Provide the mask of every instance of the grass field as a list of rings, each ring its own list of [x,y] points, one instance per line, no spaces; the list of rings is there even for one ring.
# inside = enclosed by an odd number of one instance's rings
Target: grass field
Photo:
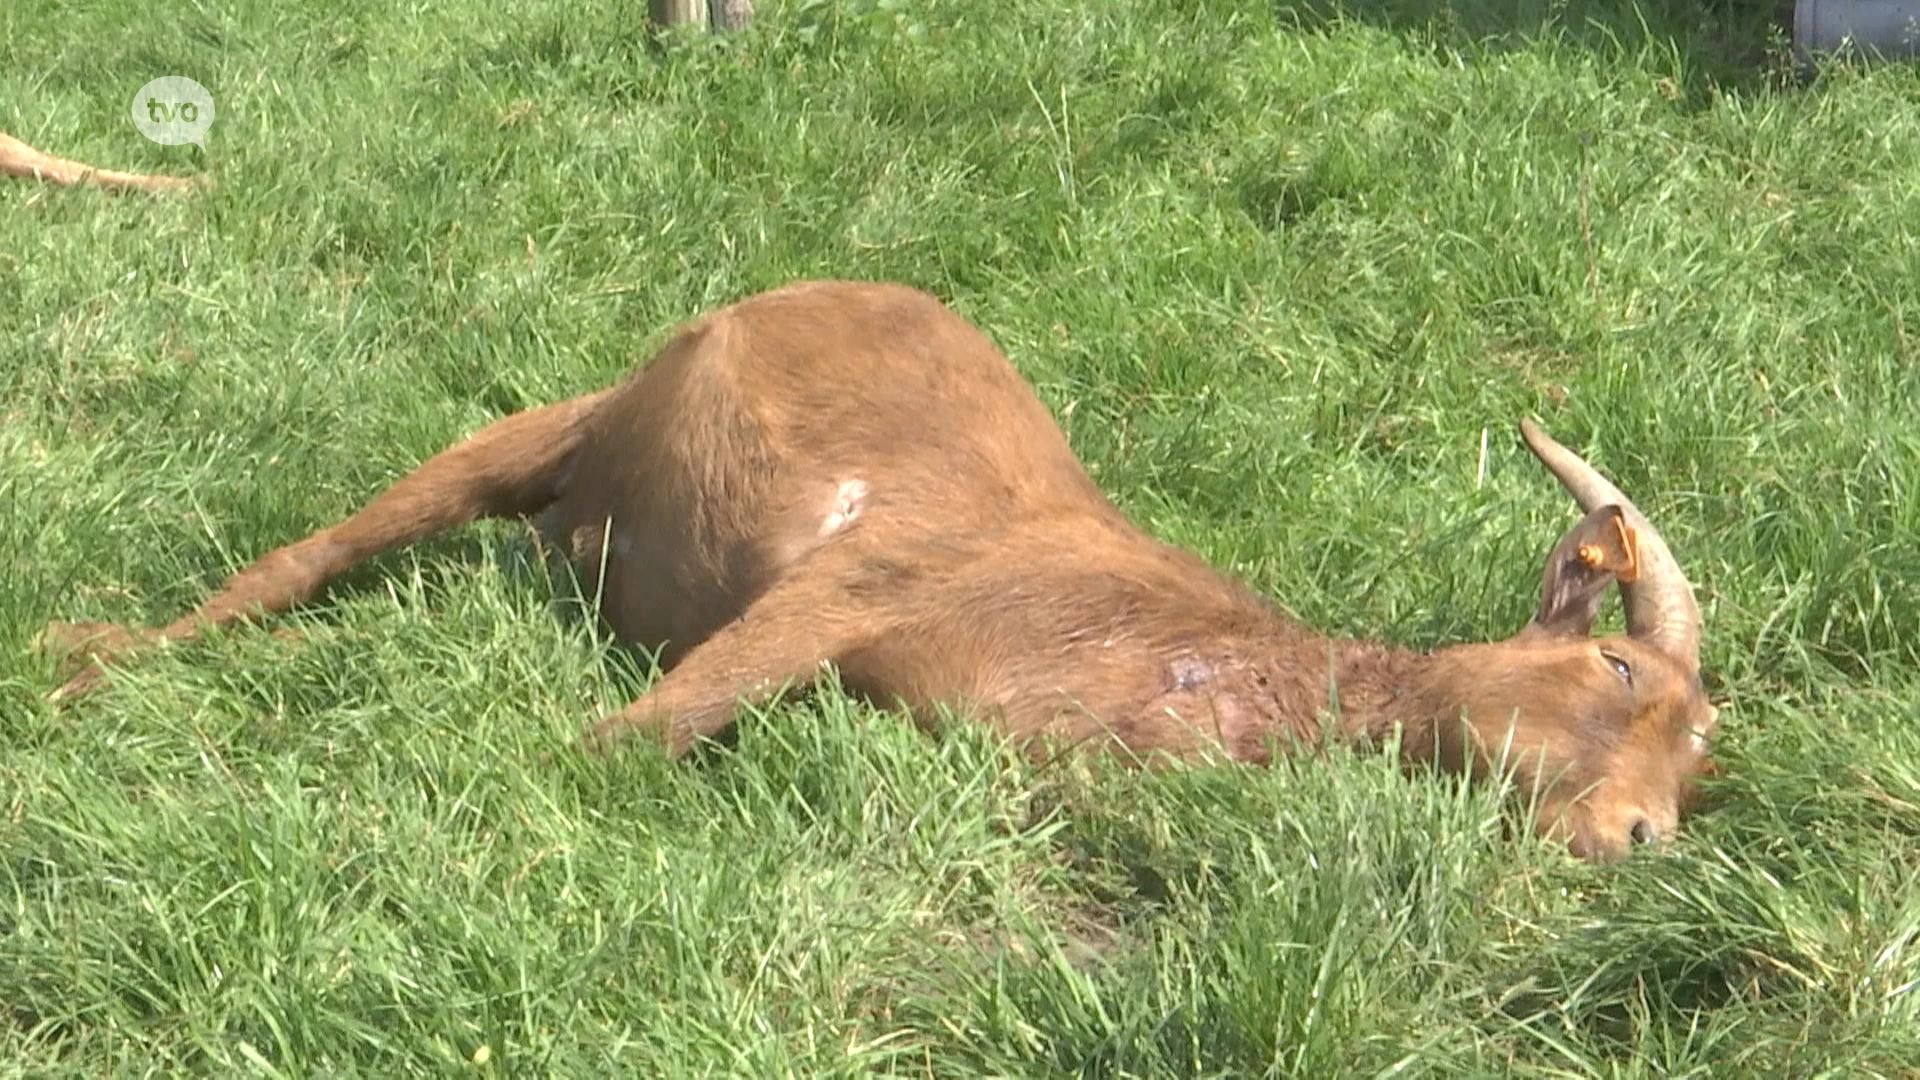
[[[0,12],[0,131],[97,165],[216,175],[212,195],[168,200],[0,184],[0,1076],[1920,1076],[1920,71],[1895,66],[1788,79],[1764,12],[1731,3],[1386,2],[763,0],[752,33],[650,45],[639,0],[120,4],[17,0]],[[809,275],[903,280],[938,293],[996,337],[1056,411],[1095,477],[1153,533],[1195,548],[1323,628],[1421,646],[1510,635],[1532,612],[1539,561],[1576,512],[1512,434],[1529,413],[1611,473],[1662,526],[1702,595],[1709,688],[1728,702],[1712,804],[1667,851],[1601,870],[1507,833],[1501,792],[1402,772],[1388,756],[1336,750],[1268,770],[1037,769],[971,728],[936,737],[831,692],[745,719],[733,744],[677,766],[646,750],[599,762],[565,752],[586,722],[636,695],[650,675],[574,617],[523,527],[482,525],[366,566],[293,617],[303,642],[241,630],[143,662],[70,711],[42,702],[55,677],[31,640],[49,618],[167,621],[257,554],[335,520],[440,447],[503,413],[603,386],[702,310]],[[204,82],[220,108],[206,151],[146,143],[128,120],[132,91],[164,73]]]

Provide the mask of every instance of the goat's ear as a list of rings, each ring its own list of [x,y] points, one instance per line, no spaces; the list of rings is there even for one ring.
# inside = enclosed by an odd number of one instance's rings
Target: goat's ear
[[[1636,534],[1618,506],[1608,505],[1589,512],[1553,549],[1544,569],[1540,605],[1529,631],[1560,636],[1589,636],[1607,586],[1614,581],[1633,582],[1638,575],[1639,566]]]

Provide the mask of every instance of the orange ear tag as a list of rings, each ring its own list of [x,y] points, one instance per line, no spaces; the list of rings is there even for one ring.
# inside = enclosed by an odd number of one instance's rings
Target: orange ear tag
[[[1637,534],[1625,522],[1623,518],[1615,517],[1611,523],[1615,527],[1619,548],[1620,560],[1611,564],[1608,550],[1601,544],[1581,544],[1577,550],[1577,555],[1582,562],[1596,570],[1611,571],[1619,582],[1631,582],[1637,579],[1638,567]]]
[[[1639,561],[1637,543],[1637,534],[1625,521],[1624,517],[1614,517],[1613,523],[1618,533],[1625,564],[1614,568],[1615,580],[1628,583],[1635,581],[1638,577]]]

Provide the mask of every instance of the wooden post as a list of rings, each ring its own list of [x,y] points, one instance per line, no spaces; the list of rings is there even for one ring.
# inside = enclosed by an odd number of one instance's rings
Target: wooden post
[[[753,11],[751,0],[650,0],[650,16],[658,25],[695,25],[710,26],[716,33],[743,29],[751,22]]]
[[[753,11],[751,0],[709,0],[711,25],[716,32],[725,32],[743,29],[751,22]]]
[[[708,0],[650,0],[650,14],[654,22],[665,26],[689,24],[707,25],[708,19]]]

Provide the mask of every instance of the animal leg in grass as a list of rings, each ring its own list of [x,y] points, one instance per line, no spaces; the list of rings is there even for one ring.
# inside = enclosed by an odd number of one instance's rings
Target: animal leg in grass
[[[861,642],[885,632],[880,620],[863,613],[829,608],[838,590],[821,589],[825,575],[807,572],[805,582],[780,585],[750,605],[742,615],[690,651],[647,692],[624,709],[591,726],[584,737],[589,750],[606,751],[635,736],[646,735],[662,741],[671,757],[680,757],[699,740],[710,738],[729,725],[741,707],[764,703],[787,689],[813,684],[825,664],[836,661]]]
[[[557,498],[583,423],[607,391],[515,414],[439,453],[342,522],[269,553],[228,579],[222,590],[192,612],[162,629],[124,628],[98,623],[50,625],[42,641],[85,665],[51,696],[56,701],[93,689],[103,677],[98,661],[166,641],[189,641],[206,630],[285,611],[307,599],[328,582],[364,560],[482,517],[526,516],[543,508]]]
[[[89,182],[110,189],[128,189],[155,192],[189,189],[196,183],[191,179],[145,174],[135,174],[95,168],[78,162],[46,154],[0,131],[0,175],[45,181],[61,185],[72,185]]]

